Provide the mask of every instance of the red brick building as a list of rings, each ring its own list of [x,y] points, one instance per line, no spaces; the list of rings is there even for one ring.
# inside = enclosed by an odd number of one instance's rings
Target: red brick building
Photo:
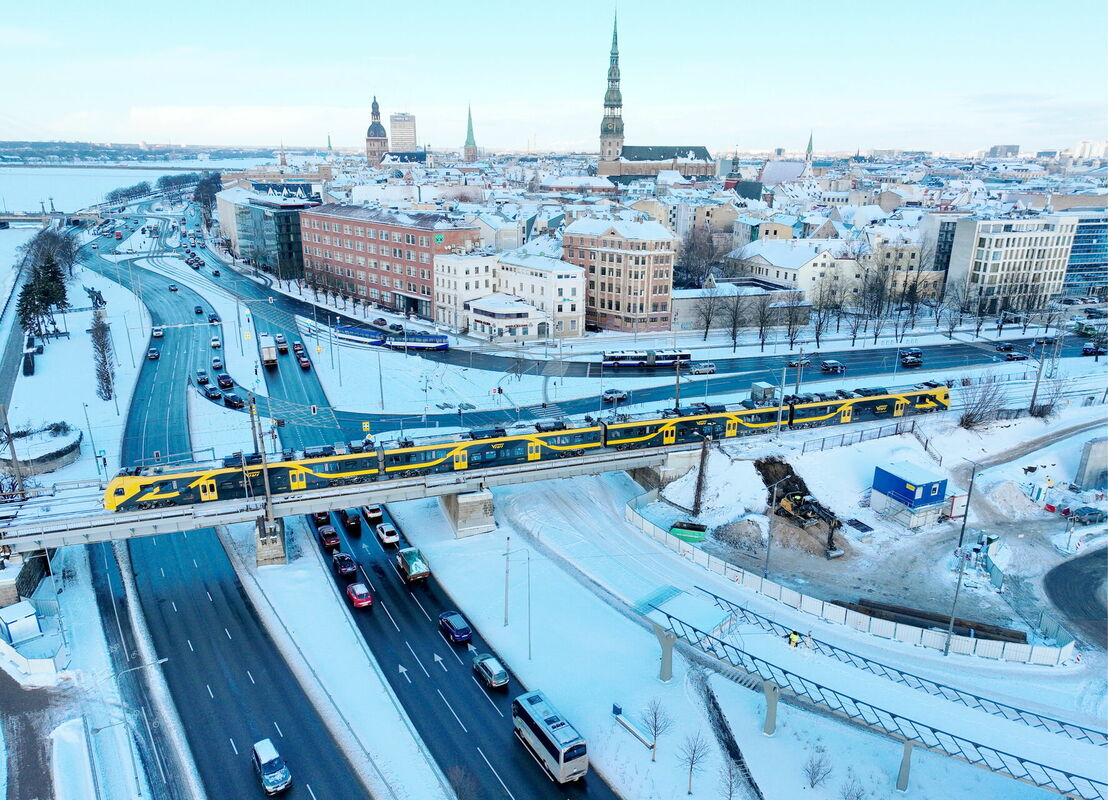
[[[387,211],[377,208],[326,203],[300,215],[305,279],[376,304],[434,320],[433,264],[435,256],[479,246],[478,227],[455,221],[440,213]]]

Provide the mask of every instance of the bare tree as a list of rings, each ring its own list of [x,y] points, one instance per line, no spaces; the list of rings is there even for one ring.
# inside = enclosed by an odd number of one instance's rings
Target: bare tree
[[[745,295],[736,294],[728,297],[724,305],[723,314],[732,347],[734,353],[737,349],[737,343],[740,331],[748,315],[749,309],[749,298]]]
[[[703,327],[703,340],[707,339],[711,327],[723,310],[724,299],[715,285],[704,288],[694,308],[694,312],[699,326]]]
[[[810,788],[816,788],[822,785],[832,774],[833,766],[825,748],[818,744],[810,754],[803,768],[805,778]]]
[[[735,800],[739,793],[742,785],[742,777],[737,764],[730,756],[726,756],[720,767],[719,774],[719,783],[722,800]]]
[[[97,309],[94,314],[94,320],[90,330],[90,337],[92,342],[97,383],[97,396],[104,400],[109,400],[114,394],[114,372],[112,347],[109,326],[104,318],[104,309]]]
[[[684,283],[696,286],[703,285],[712,265],[718,262],[722,252],[715,242],[709,228],[705,226],[691,226],[682,241],[680,255],[680,265],[674,272],[680,272]]]
[[[865,323],[865,316],[857,309],[847,317],[848,332],[851,334],[851,343],[854,347]]]
[[[670,731],[673,725],[673,720],[663,706],[658,698],[654,698],[640,714],[640,719],[646,730],[652,736],[652,762],[656,761],[657,746],[659,737]]]
[[[752,311],[753,319],[761,349],[764,353],[765,347],[773,321],[773,308],[771,295],[767,293],[761,293],[754,299]]]
[[[991,376],[977,384],[963,387],[960,394],[963,402],[963,410],[958,423],[960,427],[972,430],[989,421],[995,419],[997,412],[1002,409],[1007,398],[1005,389],[995,376]]]
[[[848,768],[846,778],[840,787],[839,796],[841,800],[865,800],[868,794],[865,788],[852,769]]]
[[[831,281],[825,279],[820,281],[812,299],[811,310],[811,323],[815,342],[817,349],[821,344],[821,339],[830,321],[831,316],[835,309],[837,292]]]
[[[688,769],[688,786],[687,793],[692,795],[693,777],[694,773],[700,771],[703,767],[703,763],[708,757],[710,753],[710,747],[709,742],[699,730],[694,734],[687,736],[679,754],[680,763]]]
[[[785,316],[786,333],[790,349],[795,347],[804,328],[809,308],[808,304],[804,302],[802,292],[792,292],[786,297]]]

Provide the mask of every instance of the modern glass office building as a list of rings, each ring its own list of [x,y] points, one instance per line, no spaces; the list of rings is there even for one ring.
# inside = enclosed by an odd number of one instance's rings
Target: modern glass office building
[[[1064,279],[1063,292],[1064,296],[1105,296],[1108,292],[1108,210],[1091,210],[1071,209],[1064,212],[1067,216],[1077,215],[1077,224]]]
[[[251,197],[235,206],[239,253],[259,269],[284,279],[303,277],[303,258],[299,215],[302,210],[318,206],[319,202],[277,197]]]

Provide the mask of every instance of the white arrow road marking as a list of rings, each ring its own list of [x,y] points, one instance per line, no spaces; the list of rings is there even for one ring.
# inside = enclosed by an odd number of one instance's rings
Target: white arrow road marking
[[[448,670],[445,664],[443,659],[436,653],[433,657],[434,661],[440,665],[443,668],[444,672]]]
[[[400,674],[407,680],[410,685],[411,683],[411,678],[407,675],[408,671],[403,665],[399,665],[399,670]]]

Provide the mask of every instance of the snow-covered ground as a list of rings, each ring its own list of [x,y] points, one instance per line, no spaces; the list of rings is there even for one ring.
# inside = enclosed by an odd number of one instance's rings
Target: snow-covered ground
[[[98,796],[98,787],[93,776],[89,755],[89,738],[82,720],[78,718],[69,720],[55,728],[51,734],[52,744],[52,772],[54,784],[54,795],[57,800],[83,800]]]
[[[5,229],[0,229],[0,308],[7,301],[12,291],[18,271],[18,266],[22,259],[19,248],[36,235],[41,228],[37,226],[17,226]]]

